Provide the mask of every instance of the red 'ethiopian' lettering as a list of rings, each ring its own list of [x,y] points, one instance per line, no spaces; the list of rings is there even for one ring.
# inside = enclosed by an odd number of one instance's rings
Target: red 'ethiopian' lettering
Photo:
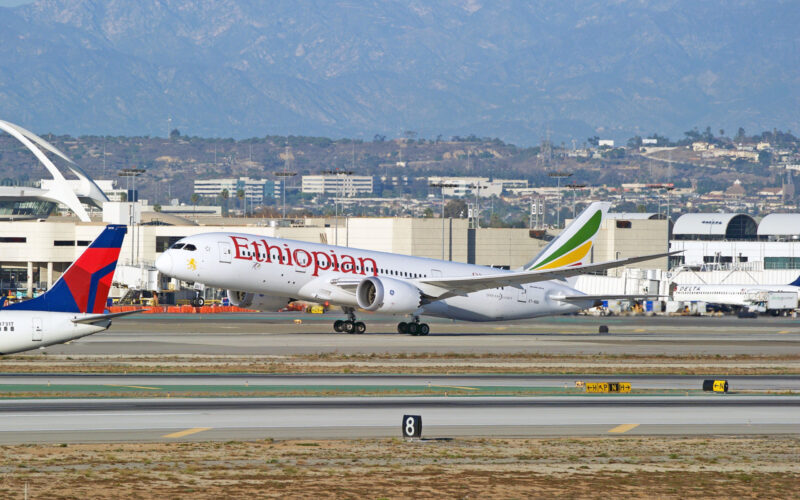
[[[279,244],[271,245],[264,239],[251,241],[245,237],[237,236],[230,236],[236,250],[234,258],[244,260],[272,263],[275,256],[279,264],[304,268],[313,267],[312,276],[319,276],[321,271],[334,271],[344,273],[359,274],[366,275],[369,271],[373,276],[378,276],[378,266],[374,259],[367,257],[358,257],[357,259],[350,255],[337,255],[335,250],[317,251],[310,251],[300,248],[292,249],[285,242],[282,249]],[[272,251],[277,251],[277,256],[273,255]],[[248,253],[252,246],[252,254]],[[263,245],[263,256],[261,249]]]
[[[353,257],[349,255],[342,255],[341,262],[341,272],[346,273],[355,273],[355,261]]]
[[[323,252],[317,251],[310,252],[313,256],[314,266],[314,270],[312,276],[318,276],[320,270],[327,270],[331,268],[331,263],[327,254]]]
[[[250,256],[245,256],[242,254],[242,250],[247,250],[248,240],[243,237],[234,236],[230,236],[234,244],[236,251],[235,258],[239,259],[248,260],[252,260]],[[237,240],[244,240],[246,243],[241,243]]]
[[[295,265],[298,267],[309,267],[311,264],[311,256],[305,249],[301,249],[294,250],[294,255]],[[301,260],[298,256],[301,252],[305,254],[305,258]]]

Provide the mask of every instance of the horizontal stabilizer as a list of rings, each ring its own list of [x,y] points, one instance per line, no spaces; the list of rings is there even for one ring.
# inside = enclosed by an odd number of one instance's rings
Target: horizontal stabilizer
[[[146,309],[137,309],[137,310],[118,312],[114,313],[102,314],[95,314],[81,317],[77,317],[71,320],[73,323],[84,324],[92,324],[103,321],[118,317],[124,316],[136,313],[142,312]]]

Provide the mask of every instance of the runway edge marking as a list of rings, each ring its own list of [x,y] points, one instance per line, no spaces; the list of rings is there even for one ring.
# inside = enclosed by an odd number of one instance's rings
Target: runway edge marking
[[[161,437],[168,438],[178,438],[183,437],[212,429],[212,428],[208,427],[208,428],[199,427],[197,428],[192,428],[164,435]]]
[[[629,431],[639,426],[641,424],[624,424],[616,426],[608,431],[610,433],[624,433]]]

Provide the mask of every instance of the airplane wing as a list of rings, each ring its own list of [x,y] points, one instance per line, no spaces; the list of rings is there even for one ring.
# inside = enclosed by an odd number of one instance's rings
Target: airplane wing
[[[114,318],[132,314],[137,313],[144,311],[144,309],[138,309],[136,310],[119,312],[115,313],[99,314],[94,314],[86,316],[73,318],[71,321],[74,323],[83,324],[93,324],[101,321],[108,320]]]
[[[593,301],[616,300],[656,300],[667,296],[662,295],[640,294],[627,294],[625,295],[573,295],[569,296],[563,295],[555,295],[550,297],[554,300],[566,302],[580,302]]]
[[[463,295],[482,290],[509,286],[519,288],[524,284],[555,280],[562,280],[569,277],[593,273],[672,255],[683,252],[681,251],[669,252],[615,260],[600,263],[552,269],[504,273],[476,276],[427,278],[413,280],[429,300],[441,300],[449,297]]]

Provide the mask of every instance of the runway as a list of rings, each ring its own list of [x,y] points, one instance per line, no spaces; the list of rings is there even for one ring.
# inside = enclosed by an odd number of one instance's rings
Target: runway
[[[800,430],[800,397],[725,396],[682,398],[648,397],[632,398],[619,396],[592,398],[567,396],[559,398],[229,398],[70,400],[0,401],[0,444],[195,439],[205,440],[399,437],[402,416],[406,414],[422,415],[424,437],[437,438],[464,436],[533,436],[634,434],[639,435],[773,434],[796,433]]]
[[[193,355],[262,355],[404,353],[436,353],[473,354],[529,353],[579,355],[731,355],[768,356],[800,354],[800,321],[789,318],[761,318],[749,320],[732,317],[625,317],[603,318],[576,316],[551,317],[522,321],[493,323],[457,323],[441,320],[430,320],[432,334],[423,338],[394,333],[396,322],[403,318],[374,315],[364,316],[369,332],[363,336],[332,333],[331,323],[341,316],[335,312],[323,315],[288,313],[268,314],[204,315],[138,315],[115,320],[110,330],[69,344],[48,347],[46,353],[69,355],[116,355],[157,354]],[[608,325],[610,334],[597,334],[599,325]]]
[[[786,318],[765,318],[753,321],[734,318],[558,317],[516,322],[477,324],[430,321],[434,333],[424,338],[392,333],[397,317],[371,316],[367,335],[333,334],[329,325],[338,314],[246,314],[238,315],[138,316],[116,320],[109,331],[69,344],[10,358],[7,365],[45,370],[56,362],[91,368],[96,359],[103,370],[118,364],[138,370],[188,371],[232,365],[238,374],[71,374],[25,373],[0,375],[0,392],[6,399],[0,401],[0,443],[45,443],[143,441],[399,437],[401,416],[410,413],[423,416],[424,436],[447,438],[462,436],[556,436],[795,434],[800,433],[800,377],[781,373],[797,373],[800,350],[800,321]],[[621,373],[638,363],[638,369],[691,369],[703,375],[506,375],[469,372],[482,361],[482,354],[585,355],[578,363],[554,359],[552,368],[561,373],[585,369],[582,363],[615,368]],[[248,364],[272,358],[308,373],[323,367],[339,374],[246,374]],[[630,382],[635,390],[626,396],[586,395],[575,382]],[[733,366],[744,375],[726,376],[731,392],[725,395],[702,393],[702,381],[719,373],[730,373]],[[390,374],[396,366],[424,366],[428,354],[439,356],[432,375]],[[512,358],[488,360],[489,370],[519,371],[528,361]],[[346,375],[340,372],[354,362],[388,374]],[[777,375],[747,376],[747,370],[765,366]],[[354,361],[346,357],[351,354],[390,354],[391,358],[362,357]],[[610,334],[597,334],[598,324],[609,325]],[[315,355],[314,359],[286,360],[293,355]],[[474,374],[441,375],[451,369]],[[661,355],[686,357],[678,359],[659,360]],[[204,356],[214,357],[210,362],[197,362]],[[653,356],[643,361],[628,356]],[[692,366],[699,354],[707,358]],[[595,363],[598,353],[609,357]]]
[[[125,388],[166,391],[190,387],[198,390],[219,388],[223,391],[273,387],[326,389],[341,387],[375,387],[398,388],[408,387],[429,388],[575,388],[575,381],[592,382],[623,381],[630,382],[635,390],[666,390],[701,391],[703,382],[709,376],[649,375],[495,375],[490,374],[472,375],[344,375],[340,374],[320,375],[230,374],[181,374],[173,375],[151,374],[115,375],[93,374],[2,374],[0,378],[0,392],[50,389],[55,391],[86,390],[101,388],[121,389]],[[800,376],[723,376],[729,383],[731,392],[744,391],[795,391],[800,397]]]

